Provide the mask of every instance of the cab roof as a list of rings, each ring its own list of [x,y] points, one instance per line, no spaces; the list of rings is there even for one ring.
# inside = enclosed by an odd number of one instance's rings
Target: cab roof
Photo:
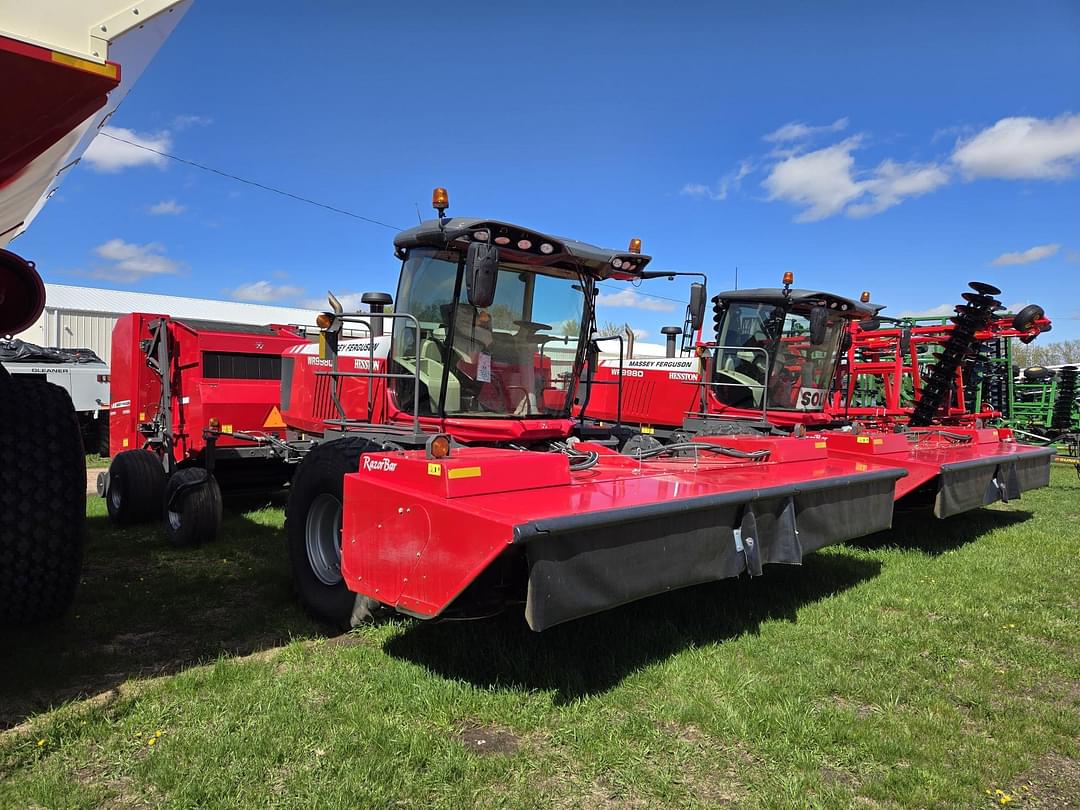
[[[584,271],[597,278],[629,280],[639,278],[651,256],[599,247],[580,241],[546,234],[517,225],[500,221],[475,218],[452,217],[441,220],[429,220],[397,234],[394,240],[396,256],[403,258],[407,250],[417,247],[465,247],[472,241],[489,241],[497,246],[501,254],[506,253],[506,260],[527,265],[551,266]],[[487,231],[488,240],[477,239],[476,234]],[[541,245],[551,245],[551,251],[544,253],[541,249]]]
[[[827,292],[793,288],[786,291],[781,288],[752,288],[721,292],[713,298],[725,303],[739,301],[789,306],[800,309],[819,305],[844,312],[854,312],[858,318],[871,317],[885,307],[869,302],[865,303]]]

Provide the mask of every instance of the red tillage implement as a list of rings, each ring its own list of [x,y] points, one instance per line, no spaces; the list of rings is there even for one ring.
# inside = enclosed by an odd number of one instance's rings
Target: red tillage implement
[[[377,312],[344,314],[339,307],[321,317],[321,353],[304,346],[285,353],[283,411],[295,439],[321,437],[294,475],[285,521],[294,581],[304,605],[316,615],[339,626],[360,617],[377,602],[423,618],[478,615],[523,602],[528,623],[537,630],[647,596],[747,572],[757,575],[767,563],[796,563],[817,548],[889,527],[894,487],[905,471],[863,459],[829,458],[824,442],[789,436],[709,437],[634,457],[617,452],[615,440],[601,431],[580,440],[580,376],[593,341],[598,280],[635,281],[648,277],[638,241],[628,252],[605,249],[496,221],[442,217],[445,199],[435,194],[440,217],[397,235],[394,248],[403,263],[394,312],[381,312],[391,297],[372,293]],[[349,328],[362,332],[356,340],[344,336]]]
[[[1049,484],[1050,451],[1017,443],[1008,429],[990,427],[994,412],[971,414],[964,409],[963,371],[979,340],[1004,327],[1030,338],[1050,325],[1040,311],[1029,310],[1007,321],[992,314],[1000,305],[985,284],[965,296],[954,324],[921,334],[906,327],[883,331],[878,306],[823,292],[785,288],[727,291],[715,297],[715,342],[700,343],[689,357],[598,362],[596,379],[613,378],[620,384],[594,386],[585,412],[592,420],[621,421],[641,432],[627,444],[633,451],[694,436],[804,434],[823,442],[830,457],[871,462],[907,471],[896,487],[896,497],[908,504],[931,504],[938,518],[953,515],[999,500],[1011,500],[1027,490]],[[851,404],[858,375],[879,375],[889,398],[882,407],[864,408]],[[938,363],[923,384],[916,347],[927,340],[944,344]],[[911,407],[900,407],[900,387],[904,378],[913,380],[918,401]]]

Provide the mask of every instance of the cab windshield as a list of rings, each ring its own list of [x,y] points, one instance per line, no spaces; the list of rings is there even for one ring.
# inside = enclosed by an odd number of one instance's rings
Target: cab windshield
[[[784,306],[754,302],[731,302],[723,314],[714,351],[713,393],[721,403],[738,408],[814,411],[823,410],[834,375],[840,344],[846,325],[846,319],[829,312],[824,339],[818,346],[811,342],[809,313],[791,312]]]
[[[500,261],[495,297],[490,307],[478,308],[468,303],[460,252],[413,248],[404,262],[395,309],[414,314],[419,322],[419,334],[410,320],[395,319],[392,359],[397,373],[415,374],[419,357],[418,411],[421,416],[473,416],[521,418],[549,416],[568,417],[574,390],[574,370],[580,351],[585,301],[582,281],[576,273],[553,268],[530,268]],[[414,398],[414,378],[394,378],[393,385],[399,409],[412,413]]]

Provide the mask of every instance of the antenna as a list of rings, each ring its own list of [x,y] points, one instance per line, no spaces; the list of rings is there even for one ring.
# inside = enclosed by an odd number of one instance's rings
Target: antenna
[[[739,267],[735,266],[734,281],[734,289],[738,291],[738,268]]]
[[[422,224],[423,222],[422,216],[419,207],[418,203],[414,203],[414,204],[419,223]]]

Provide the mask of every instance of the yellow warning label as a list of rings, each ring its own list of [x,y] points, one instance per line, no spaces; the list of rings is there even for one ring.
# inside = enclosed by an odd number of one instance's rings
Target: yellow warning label
[[[463,467],[451,469],[448,472],[448,478],[453,479],[460,479],[481,477],[482,473],[481,467],[478,466],[474,467]]]
[[[647,435],[656,433],[655,432],[654,428],[647,426],[641,426],[641,433]]]
[[[884,440],[880,438],[876,438],[872,441],[875,446],[883,444]]]
[[[827,447],[827,442],[825,441],[819,441],[815,442],[815,448],[818,449],[823,449]]]
[[[427,466],[427,472],[429,476],[434,476],[439,477],[442,473],[442,469],[441,464],[437,463],[431,463],[429,462]]]
[[[233,426],[230,424],[223,424],[221,427],[221,433],[226,434],[233,434]]]
[[[861,472],[866,471],[869,467],[865,464],[858,461],[855,465],[856,470]]]
[[[870,443],[870,437],[864,436],[857,436],[857,443],[866,444]]]
[[[287,427],[277,406],[274,406],[263,424],[263,428],[284,428]]]
[[[129,447],[129,439],[125,437],[122,441],[122,446],[126,448]]]

